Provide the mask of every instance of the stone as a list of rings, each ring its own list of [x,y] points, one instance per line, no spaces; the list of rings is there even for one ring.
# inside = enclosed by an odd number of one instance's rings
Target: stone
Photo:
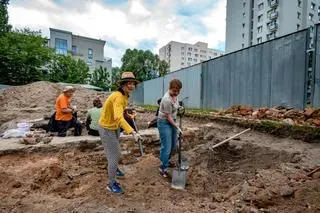
[[[280,195],[284,197],[290,196],[293,195],[294,191],[295,190],[291,187],[287,185],[283,186],[281,186],[279,190]]]
[[[38,143],[36,141],[35,138],[23,138],[23,144],[28,145],[33,145]]]
[[[294,121],[290,118],[287,118],[283,120],[284,123],[290,125],[294,125]]]
[[[320,119],[314,119],[313,122],[313,124],[317,126],[318,127],[320,127]]]
[[[213,204],[209,204],[208,208],[209,206],[209,210],[210,208],[212,210],[217,208],[216,205]]]
[[[255,119],[259,118],[260,113],[259,110],[255,110],[252,114],[252,117]]]
[[[314,172],[316,173],[312,174],[312,178],[315,179],[320,179],[320,172]]]
[[[306,116],[304,117],[310,118],[314,112],[315,111],[311,108],[306,108],[303,114]]]

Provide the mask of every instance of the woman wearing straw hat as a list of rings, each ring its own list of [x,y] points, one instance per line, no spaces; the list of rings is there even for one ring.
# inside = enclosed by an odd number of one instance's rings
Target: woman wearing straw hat
[[[104,151],[108,161],[108,182],[107,189],[114,193],[123,193],[123,189],[116,180],[116,177],[123,177],[125,174],[118,169],[118,165],[120,157],[120,128],[124,129],[127,134],[132,134],[137,142],[141,137],[128,123],[124,118],[123,113],[128,103],[129,94],[134,91],[136,84],[139,83],[132,72],[123,72],[120,81],[118,82],[119,86],[118,89],[109,96],[103,105],[99,122],[99,133],[104,147]]]

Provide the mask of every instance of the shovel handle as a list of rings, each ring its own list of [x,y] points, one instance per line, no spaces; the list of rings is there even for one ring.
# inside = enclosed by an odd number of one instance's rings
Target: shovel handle
[[[235,138],[242,134],[243,134],[248,131],[252,129],[249,128],[235,135],[230,137],[227,139],[223,140],[223,141],[218,143],[218,144],[213,145],[210,149],[213,150],[213,149],[222,145]]]

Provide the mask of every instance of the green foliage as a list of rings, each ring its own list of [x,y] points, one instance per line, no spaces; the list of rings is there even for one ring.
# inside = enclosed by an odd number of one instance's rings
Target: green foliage
[[[121,71],[119,67],[113,67],[112,70],[112,77],[111,90],[115,90],[117,87],[117,82],[120,80],[121,76]]]
[[[40,32],[36,31],[32,31],[28,29],[21,30],[17,30],[10,32],[6,33],[0,37],[0,82],[4,84],[14,85],[18,85],[30,83],[36,81],[41,80],[42,76],[42,72],[43,68],[48,61],[52,58],[53,52],[50,48],[46,47],[46,39],[41,37]]]
[[[105,90],[111,89],[110,88],[111,86],[110,75],[106,68],[104,68],[100,66],[100,68],[95,69],[92,75],[91,76],[90,84],[104,89]]]
[[[9,20],[7,7],[8,6],[9,2],[9,0],[0,0],[0,36],[4,36],[3,35],[11,30],[11,26],[8,23],[8,18]]]
[[[123,64],[122,65],[121,70],[124,71],[132,71],[135,75],[138,80],[143,81],[152,79],[161,76],[165,75],[169,70],[169,66],[167,62],[163,61],[160,60],[158,55],[154,55],[151,51],[147,50],[146,51],[142,50],[132,49],[134,50],[128,49],[127,49],[121,60]]]
[[[88,65],[82,60],[80,59],[76,60],[74,59],[69,55],[66,56],[62,55],[55,55],[52,61],[49,63],[48,68],[48,72],[44,80],[48,80],[53,82],[57,82],[74,83],[83,84],[87,83],[90,78],[89,69]]]

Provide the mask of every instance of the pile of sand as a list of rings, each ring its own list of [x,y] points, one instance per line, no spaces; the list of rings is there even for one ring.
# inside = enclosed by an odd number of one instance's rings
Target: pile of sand
[[[61,92],[64,87],[59,84],[48,82],[39,81],[28,85],[11,87],[4,90],[0,95],[0,130],[5,130],[9,128],[14,128],[16,123],[22,120],[27,119],[37,119],[50,116],[54,110],[55,101],[57,97]],[[93,107],[92,102],[93,98],[99,97],[103,101],[108,97],[109,93],[105,92],[99,92],[79,87],[76,87],[77,89],[72,99],[72,105],[76,105],[79,111],[79,117],[83,116],[89,108]]]

